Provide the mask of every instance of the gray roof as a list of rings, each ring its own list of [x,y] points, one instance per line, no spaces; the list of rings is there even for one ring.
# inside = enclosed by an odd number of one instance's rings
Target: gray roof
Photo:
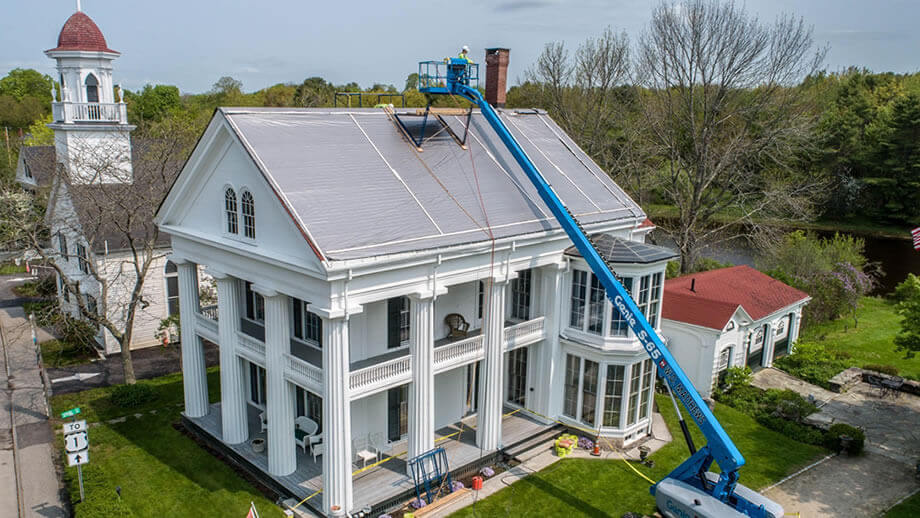
[[[54,174],[56,161],[55,150],[54,146],[49,145],[47,146],[23,146],[20,150],[23,160],[31,175],[32,179],[37,186],[44,187],[50,184]]]
[[[489,240],[487,225],[498,238],[560,228],[526,177],[480,113],[473,113],[467,150],[463,150],[435,118],[429,118],[428,138],[421,153],[403,136],[392,119],[382,109],[221,108],[223,114],[265,176],[273,183],[281,199],[326,260],[344,260],[463,244]],[[583,224],[622,220],[642,222],[646,214],[543,112],[531,110],[525,113],[504,110],[500,116],[559,196]],[[443,116],[444,122],[461,136],[466,116]]]
[[[591,236],[599,253],[608,263],[631,264],[647,264],[674,258],[678,256],[674,251],[663,247],[628,240],[606,234]],[[573,246],[566,250],[565,254],[580,257],[581,253]]]

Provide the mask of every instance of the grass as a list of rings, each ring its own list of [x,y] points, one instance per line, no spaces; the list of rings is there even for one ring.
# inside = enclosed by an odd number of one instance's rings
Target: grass
[[[26,273],[26,269],[24,264],[20,265],[17,265],[13,263],[2,263],[0,266],[0,275],[8,275],[22,273]]]
[[[38,283],[35,281],[28,281],[17,286],[13,287],[13,292],[17,295],[21,297],[39,297],[40,295],[38,291]]]
[[[39,347],[41,350],[43,363],[47,367],[54,368],[58,368],[86,363],[97,358],[95,352],[88,348],[74,345],[74,344],[55,339],[40,343]]]
[[[915,518],[920,515],[920,492],[913,495],[891,509],[885,514],[885,518]]]
[[[516,516],[590,516],[618,518],[629,511],[650,514],[655,512],[654,498],[649,494],[649,485],[614,455],[607,460],[585,459],[564,459],[539,472],[521,480],[485,499],[452,515],[457,517]],[[717,403],[715,414],[748,462],[741,470],[741,482],[754,490],[765,487],[813,461],[827,452],[822,448],[797,442],[761,426],[753,419],[732,408]],[[690,455],[681,437],[674,410],[666,396],[656,396],[659,409],[667,422],[674,440],[650,457],[655,463],[655,468],[633,465],[653,480],[660,480]],[[693,438],[698,446],[703,444],[703,437],[696,428],[692,427]]]
[[[899,375],[920,381],[920,355],[910,359],[905,358],[903,353],[895,350],[893,338],[900,330],[900,318],[895,311],[895,305],[891,300],[875,297],[863,297],[858,314],[858,327],[853,328],[853,318],[838,320],[810,325],[803,329],[800,340],[820,343],[829,349],[844,352],[850,355],[849,362],[851,366],[860,367],[870,364],[892,365],[898,369]]]
[[[81,417],[91,423],[101,423],[90,428],[90,463],[85,466],[83,472],[87,500],[80,504],[76,468],[66,468],[65,481],[69,489],[76,518],[168,516],[172,517],[231,516],[245,516],[251,501],[255,502],[260,515],[265,518],[282,516],[281,511],[230,468],[173,427],[178,420],[183,398],[181,375],[175,374],[137,382],[151,386],[158,396],[154,401],[132,409],[118,408],[109,400],[113,387],[102,388],[52,397],[53,416],[76,406],[82,407]],[[209,392],[213,401],[219,398],[219,371],[213,367],[208,374]],[[126,415],[130,416],[123,422],[115,423],[101,422]],[[121,486],[121,498],[116,495],[115,486]],[[134,418],[133,413],[144,413],[142,418]],[[62,422],[56,419],[55,428]],[[155,415],[148,412],[157,409]]]

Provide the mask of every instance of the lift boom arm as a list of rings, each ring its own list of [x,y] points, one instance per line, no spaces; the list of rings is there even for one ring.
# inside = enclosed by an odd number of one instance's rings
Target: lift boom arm
[[[753,516],[763,516],[764,507],[753,502],[748,502],[740,495],[734,495],[739,469],[744,463],[744,458],[703,400],[654,329],[596,249],[591,239],[558,197],[526,154],[495,111],[477,90],[468,86],[461,75],[449,75],[447,83],[428,90],[432,93],[443,93],[460,95],[478,106],[483,116],[511,153],[537,191],[604,287],[608,297],[627,323],[657,366],[659,376],[665,379],[675,395],[679,398],[706,438],[708,443],[693,454],[667,477],[691,484],[741,513]],[[714,460],[722,470],[717,480],[704,476]],[[456,69],[466,64],[459,60],[450,60],[449,65]],[[661,482],[652,488],[653,494]]]

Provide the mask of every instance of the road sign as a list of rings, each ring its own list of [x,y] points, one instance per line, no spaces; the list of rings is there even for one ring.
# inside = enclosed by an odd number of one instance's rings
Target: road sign
[[[63,428],[63,432],[65,435],[73,433],[82,432],[87,430],[86,422],[85,420],[81,420],[68,423],[64,423]]]
[[[88,449],[80,452],[67,454],[68,462],[68,466],[80,466],[89,462],[89,458]]]
[[[68,453],[78,453],[87,449],[88,447],[88,437],[87,432],[80,432],[76,433],[70,434],[65,437],[65,448]]]
[[[77,407],[66,411],[61,414],[61,418],[65,418],[72,417],[81,413],[81,408]]]

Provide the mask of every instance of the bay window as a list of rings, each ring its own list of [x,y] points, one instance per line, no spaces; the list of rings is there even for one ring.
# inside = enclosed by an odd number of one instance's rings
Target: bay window
[[[570,354],[566,358],[566,366],[564,386],[564,394],[563,415],[577,420],[577,413],[578,391],[581,363],[581,358]]]
[[[596,398],[598,385],[598,363],[590,360],[584,360],[584,370],[582,378],[582,406],[581,421],[593,427],[595,423]]]
[[[524,321],[529,320],[530,316],[531,293],[532,281],[532,271],[529,269],[518,272],[518,277],[512,280],[511,285],[512,302],[511,313],[511,317],[515,319]]]
[[[621,408],[622,402],[625,366],[621,365],[607,365],[607,371],[606,386],[604,398],[604,403],[603,418],[602,425],[608,427],[620,427]]]
[[[635,424],[637,422],[641,377],[642,363],[638,363],[631,366],[631,377],[629,389],[629,399],[627,421],[627,426]]]

